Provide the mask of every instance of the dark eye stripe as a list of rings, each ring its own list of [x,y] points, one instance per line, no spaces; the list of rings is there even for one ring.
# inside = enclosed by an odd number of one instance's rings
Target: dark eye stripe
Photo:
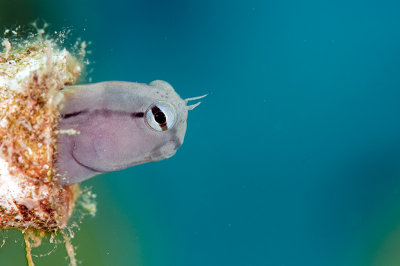
[[[145,114],[143,113],[145,112],[135,112],[131,113],[118,111],[115,111],[104,109],[100,110],[94,110],[90,112],[92,114],[102,115],[106,116],[113,115],[129,115],[133,118],[143,118]],[[66,119],[89,113],[89,112],[88,110],[81,110],[83,111],[71,112],[73,113],[62,114],[61,117],[62,119]]]
[[[61,115],[61,116],[63,119],[67,119],[73,117],[75,117],[79,115],[84,114],[88,112],[87,110],[82,110],[84,111],[80,111],[66,114]]]
[[[144,116],[144,112],[133,112],[135,113],[131,113],[131,117],[134,118],[143,118]]]

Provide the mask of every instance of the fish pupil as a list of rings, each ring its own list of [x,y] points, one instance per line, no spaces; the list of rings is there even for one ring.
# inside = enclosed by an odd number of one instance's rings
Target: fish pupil
[[[159,124],[162,125],[166,123],[166,117],[164,113],[160,111],[160,112],[155,113],[154,116],[155,121]]]

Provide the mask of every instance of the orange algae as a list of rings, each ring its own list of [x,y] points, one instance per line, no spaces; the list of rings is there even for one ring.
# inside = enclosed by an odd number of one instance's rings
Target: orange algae
[[[82,212],[80,219],[87,214],[95,215],[96,207],[94,200],[95,196],[88,190],[81,191],[78,184],[63,187],[57,184],[57,171],[54,167],[54,162],[57,151],[57,134],[64,134],[58,130],[59,110],[63,104],[63,96],[59,92],[64,86],[76,83],[80,76],[85,65],[86,43],[77,41],[73,48],[74,54],[60,47],[56,43],[63,43],[68,33],[56,32],[56,39],[52,39],[34,24],[37,32],[22,38],[14,31],[6,30],[4,34],[14,34],[8,38],[0,38],[0,230],[12,228],[22,230],[26,247],[26,256],[28,265],[34,265],[31,250],[41,244],[43,237],[50,236],[51,243],[58,233],[61,233],[71,265],[77,265],[74,248],[71,242],[73,235],[72,229],[79,225],[69,222],[74,210],[77,206],[78,213]],[[1,248],[5,242],[4,238]]]
[[[62,100],[58,93],[63,86],[75,83],[81,74],[83,63],[66,50],[58,48],[53,40],[45,38],[42,34],[31,36],[28,40],[11,42],[7,38],[2,41],[3,51],[0,55],[0,229],[8,228],[33,229],[48,231],[53,231],[65,228],[73,209],[75,200],[79,194],[79,186],[60,187],[53,179],[57,173],[53,167],[56,151],[56,131],[58,123],[58,106]]]

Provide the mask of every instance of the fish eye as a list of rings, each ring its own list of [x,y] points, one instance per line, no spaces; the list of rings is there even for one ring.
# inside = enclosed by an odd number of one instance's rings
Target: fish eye
[[[160,102],[158,103],[152,104],[147,110],[145,115],[146,119],[146,123],[153,129],[157,131],[165,131],[171,128],[172,128],[175,123],[176,119],[176,114],[174,108],[170,105],[166,103]]]

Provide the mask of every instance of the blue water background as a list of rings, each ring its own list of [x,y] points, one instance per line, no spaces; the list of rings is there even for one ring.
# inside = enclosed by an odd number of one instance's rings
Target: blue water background
[[[39,17],[50,23],[53,31],[67,26],[73,30],[73,36],[90,41],[92,81],[119,80],[146,82],[158,79],[169,81],[183,98],[210,93],[201,106],[190,112],[185,143],[173,158],[97,177],[84,183],[97,194],[98,212],[97,217],[84,219],[73,241],[77,248],[77,257],[84,265],[194,266],[380,265],[400,265],[400,130],[400,1],[311,1],[212,0],[196,1],[173,0],[111,1],[14,1],[0,0],[0,21],[2,25],[25,24]],[[25,265],[22,239],[17,245],[10,240],[0,252],[0,265]],[[65,253],[60,246],[54,254],[36,260],[39,265],[63,265]]]

